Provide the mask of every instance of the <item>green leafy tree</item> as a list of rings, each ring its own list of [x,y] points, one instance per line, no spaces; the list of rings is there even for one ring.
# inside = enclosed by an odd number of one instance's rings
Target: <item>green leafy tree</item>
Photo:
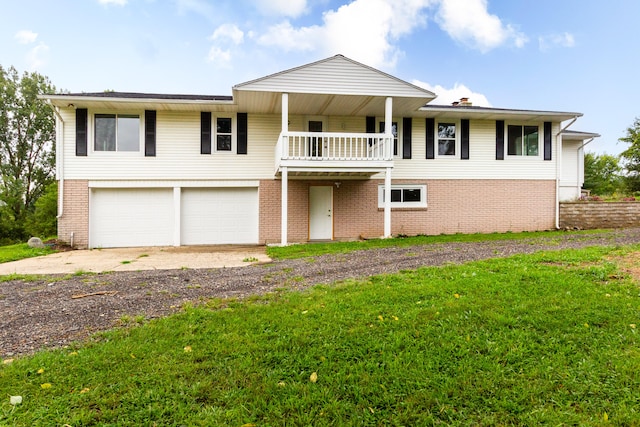
[[[590,152],[585,154],[584,163],[585,179],[583,188],[591,190],[592,194],[603,195],[610,195],[622,189],[622,182],[621,177],[622,167],[620,166],[619,157],[606,154],[599,155]]]
[[[625,179],[628,189],[633,192],[640,191],[640,118],[636,118],[632,126],[626,129],[626,137],[619,138],[619,141],[629,144],[629,147],[621,153],[621,156],[624,160],[624,166],[626,171],[626,175]]]
[[[29,217],[27,223],[27,230],[31,236],[35,236],[43,238],[54,236],[57,234],[57,208],[58,190],[57,183],[53,182],[47,186],[43,194],[35,203],[35,207],[34,211]]]
[[[0,240],[25,238],[26,234],[26,220],[35,207],[35,203],[54,178],[55,157],[54,153],[55,135],[55,122],[53,112],[46,102],[36,97],[41,94],[55,92],[55,88],[46,77],[34,72],[20,75],[13,66],[6,70],[0,66],[0,202]]]

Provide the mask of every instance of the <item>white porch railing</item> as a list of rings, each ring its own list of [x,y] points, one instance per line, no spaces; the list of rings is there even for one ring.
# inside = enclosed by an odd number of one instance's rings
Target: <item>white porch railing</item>
[[[280,134],[275,151],[276,167],[279,167],[281,161],[287,160],[318,161],[353,161],[366,163],[372,161],[393,161],[392,151],[393,137],[385,134],[365,133],[303,132],[287,132]]]

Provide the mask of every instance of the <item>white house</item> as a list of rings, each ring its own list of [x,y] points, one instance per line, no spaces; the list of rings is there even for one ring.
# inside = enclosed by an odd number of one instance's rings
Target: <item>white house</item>
[[[453,106],[430,105],[436,94],[340,55],[233,86],[233,96],[201,96],[110,92],[43,95],[55,109],[57,121],[57,177],[59,184],[58,238],[79,247],[106,247],[223,244],[280,244],[319,240],[341,240],[397,235],[520,231],[552,229],[558,224],[558,200],[578,198],[583,179],[583,146],[598,134],[570,132],[566,128],[582,114],[570,112],[520,110],[476,107],[465,99]]]

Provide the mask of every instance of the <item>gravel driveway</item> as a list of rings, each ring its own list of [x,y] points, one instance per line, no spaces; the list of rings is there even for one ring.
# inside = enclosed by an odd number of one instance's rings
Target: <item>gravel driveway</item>
[[[167,315],[180,309],[182,304],[210,298],[241,298],[255,294],[261,294],[285,287],[300,289],[316,284],[334,282],[342,279],[363,277],[425,266],[433,266],[507,256],[544,250],[632,244],[640,243],[640,228],[635,228],[588,235],[569,233],[551,238],[538,238],[471,243],[452,243],[368,250],[336,255],[326,255],[313,258],[278,261],[263,265],[217,269],[159,270],[132,272],[116,272],[68,277],[57,275],[34,281],[18,280],[0,283],[0,357],[4,358],[33,353],[39,349],[64,346],[73,341],[85,339],[92,333],[113,328],[126,316],[143,316],[148,319]]]

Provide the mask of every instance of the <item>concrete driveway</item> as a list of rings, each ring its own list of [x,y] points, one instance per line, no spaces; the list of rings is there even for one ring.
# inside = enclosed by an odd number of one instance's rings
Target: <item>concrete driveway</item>
[[[257,262],[266,262],[270,261],[266,254],[264,246],[189,246],[185,247],[158,247],[75,250],[0,264],[0,275],[15,274],[67,274],[81,271],[88,272],[153,270],[156,269],[211,268],[234,267],[251,265]]]

